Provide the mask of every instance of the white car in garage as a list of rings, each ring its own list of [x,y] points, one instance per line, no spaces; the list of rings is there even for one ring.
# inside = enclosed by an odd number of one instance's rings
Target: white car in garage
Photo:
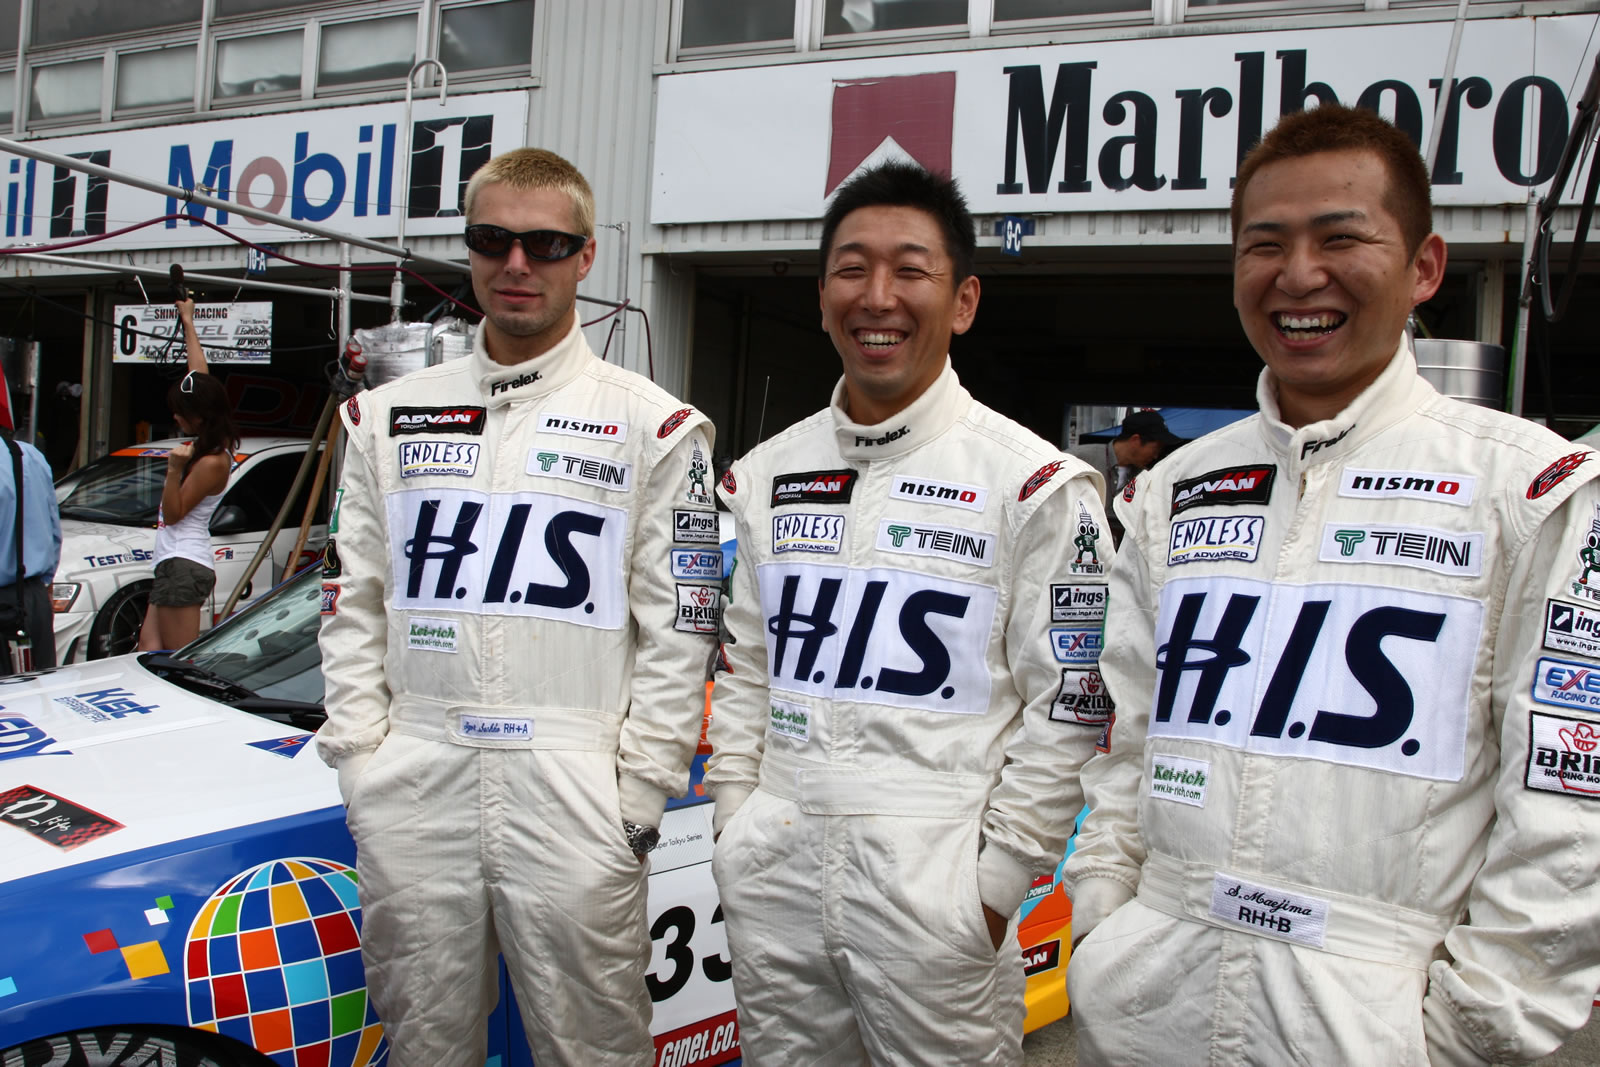
[[[53,587],[57,656],[62,665],[134,651],[152,580],[156,522],[169,449],[180,441],[172,438],[118,450],[64,477],[56,486],[64,539]],[[244,438],[235,454],[236,466],[210,524],[217,579],[211,601],[201,612],[201,631],[208,630],[260,548],[282,502],[287,498],[309,442],[304,438],[253,436]],[[305,547],[294,562],[290,560],[311,479],[309,474],[293,509],[239,603],[241,608],[278,582],[290,561],[297,567],[321,552],[326,536],[326,508],[320,500]]]

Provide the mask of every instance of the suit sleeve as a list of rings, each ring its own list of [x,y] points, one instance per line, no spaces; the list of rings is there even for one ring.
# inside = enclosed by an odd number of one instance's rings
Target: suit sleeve
[[[653,468],[642,496],[632,560],[629,599],[636,630],[636,652],[629,710],[621,730],[618,760],[620,805],[623,819],[649,826],[659,826],[667,797],[684,795],[702,718],[706,661],[713,637],[677,629],[678,586],[713,585],[710,581],[674,580],[670,565],[674,534],[673,507],[690,508],[684,498],[691,458],[697,448],[701,456],[712,456],[710,424],[685,429],[672,449]]]
[[[1048,495],[1026,519],[1016,539],[1005,635],[1007,666],[1023,705],[1018,726],[1005,744],[1006,761],[987,805],[978,870],[980,900],[1001,915],[1014,914],[1035,877],[1050,872],[1059,861],[1082,801],[1079,773],[1111,715],[1095,662],[1061,664],[1053,651],[1053,583],[1089,590],[1104,589],[1104,568],[1111,563],[1112,548],[1096,474],[1084,469]],[[1102,570],[1098,573],[1073,573],[1073,563],[1090,551],[1074,541],[1085,513],[1100,534],[1093,550]],[[1068,622],[1066,632],[1091,631],[1090,644],[1101,637],[1101,622],[1093,618],[1080,624]]]
[[[1073,903],[1073,939],[1076,944],[1104,919],[1134,895],[1146,853],[1138,827],[1139,790],[1144,768],[1144,742],[1154,695],[1154,636],[1156,617],[1145,550],[1150,536],[1142,524],[1138,504],[1129,507],[1118,501],[1112,506],[1120,508],[1127,531],[1110,573],[1102,673],[1116,706],[1115,721],[1107,733],[1105,744],[1082,769],[1084,802],[1090,808],[1063,876]],[[1140,501],[1154,499],[1147,493]]]
[[[1575,491],[1516,553],[1495,648],[1492,705],[1500,758],[1493,793],[1495,817],[1484,861],[1469,891],[1467,917],[1445,935],[1448,958],[1431,963],[1423,1024],[1434,1065],[1528,1060],[1547,1055],[1586,1023],[1600,980],[1600,760],[1600,681],[1600,657],[1543,649],[1547,603],[1581,608],[1591,602],[1573,596],[1582,569],[1579,553],[1600,523],[1600,481],[1590,481]]]
[[[718,833],[756,787],[764,748],[766,727],[770,716],[768,662],[756,572],[750,552],[742,551],[729,580],[723,606],[724,653],[730,672],[718,676],[712,692],[712,715],[708,732],[713,751],[707,765],[705,780],[715,799],[714,830]],[[735,508],[736,527],[740,545],[749,545],[747,526],[741,512]],[[742,485],[753,481],[736,465],[733,472]]]
[[[324,573],[320,644],[325,688],[326,722],[316,735],[320,758],[340,771],[340,789],[347,805],[356,776],[388,733],[388,719],[391,697],[384,668],[388,637],[385,601],[386,567],[389,558],[383,498],[371,457],[370,414],[367,429],[351,424],[348,404],[341,411],[348,437],[338,503],[329,536],[342,566],[339,574]]]

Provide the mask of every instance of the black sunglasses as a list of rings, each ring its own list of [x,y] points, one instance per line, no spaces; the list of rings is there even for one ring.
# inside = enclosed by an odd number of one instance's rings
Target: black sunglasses
[[[588,237],[544,228],[517,233],[493,224],[473,224],[465,228],[465,243],[469,250],[489,257],[500,258],[508,255],[514,242],[520,241],[525,254],[529,260],[552,262],[566,259],[580,252],[588,242]]]

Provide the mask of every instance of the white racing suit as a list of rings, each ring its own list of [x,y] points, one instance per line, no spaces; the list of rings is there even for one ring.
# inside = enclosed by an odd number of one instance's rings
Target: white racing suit
[[[471,356],[417,372],[350,400],[342,414],[350,440],[332,550],[325,558],[321,642],[329,719],[316,740],[323,759],[337,767],[358,854],[367,980],[400,1067],[484,1063],[484,1018],[496,1002],[496,950],[503,951],[535,1058],[542,1064],[647,1064],[652,1060],[644,868],[628,847],[621,820],[657,827],[668,795],[683,793],[701,719],[705,665],[716,623],[679,610],[713,597],[721,566],[716,544],[674,543],[675,532],[716,528],[709,480],[712,429],[704,417],[641,377],[599,361],[576,327],[554,350],[513,367],[492,363],[479,339]]]
[[[1421,378],[1404,343],[1376,381],[1336,417],[1293,430],[1281,421],[1267,374],[1257,391],[1262,413],[1187,446],[1139,479],[1116,504],[1128,530],[1112,574],[1103,672],[1118,707],[1108,749],[1082,772],[1090,813],[1066,868],[1078,937],[1067,978],[1084,1064],[1162,1063],[1176,1052],[1191,1063],[1451,1065],[1524,1060],[1548,1054],[1586,1020],[1600,975],[1600,571],[1585,570],[1600,536],[1600,457],[1524,420],[1443,398]]]
[[[981,906],[1011,917],[1035,877],[1053,870],[1081,805],[1077,777],[1110,715],[1096,668],[1110,552],[1097,475],[1016,424],[973,401],[947,364],[941,377],[906,410],[876,427],[853,424],[841,410],[842,382],[830,408],[770,439],[733,466],[720,491],[737,519],[739,546],[726,614],[729,666],[714,688],[708,771],[720,837],[713,863],[726,918],[744,1055],[754,1067],[862,1062],[1020,1063],[1024,973],[1013,926],[996,951]]]

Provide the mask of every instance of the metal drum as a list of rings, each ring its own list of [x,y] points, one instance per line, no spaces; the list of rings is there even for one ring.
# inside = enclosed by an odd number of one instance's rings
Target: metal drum
[[[1502,346],[1482,342],[1431,338],[1415,338],[1414,346],[1419,373],[1441,393],[1467,403],[1503,410],[1505,393],[1504,379],[1507,354]]]

